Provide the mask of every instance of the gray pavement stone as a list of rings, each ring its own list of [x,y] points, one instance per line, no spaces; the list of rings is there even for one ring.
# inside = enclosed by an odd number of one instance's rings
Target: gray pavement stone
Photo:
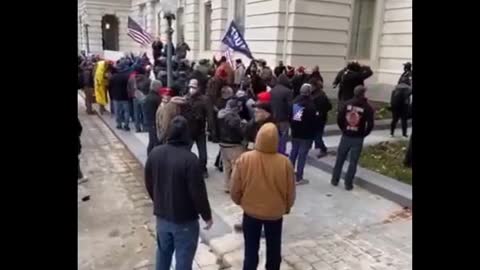
[[[342,262],[352,269],[371,269],[369,265],[386,266],[391,257],[395,259],[389,267],[405,267],[400,269],[412,269],[407,267],[411,264],[411,246],[412,224],[411,216],[406,218],[396,214],[403,210],[400,205],[373,194],[360,187],[349,193],[339,187],[333,187],[329,184],[330,174],[311,166],[307,165],[305,169],[305,177],[311,180],[310,185],[298,186],[296,201],[290,215],[284,217],[282,254],[284,258],[284,264],[295,269],[314,269],[314,265],[305,260],[297,261],[295,256],[300,258],[311,254],[318,257],[330,267],[334,263]],[[224,224],[229,228],[221,234],[217,234],[208,240],[208,244],[215,250],[215,254],[224,255],[223,259],[231,259],[237,262],[234,268],[242,266],[238,262],[243,261],[243,238],[241,234],[232,233],[233,224],[240,222],[242,217],[242,209],[232,202],[229,196],[223,192],[223,175],[212,167],[218,150],[218,145],[208,142],[208,163],[210,178],[206,180],[210,203],[214,212],[214,226],[219,223]],[[145,137],[136,142],[132,149],[139,148],[140,141],[145,141],[147,134],[136,134],[132,137]],[[367,251],[377,256],[380,262],[370,255]],[[372,249],[379,250],[382,254],[378,254]],[[264,254],[259,255],[264,261]],[[141,147],[142,152],[146,146]],[[196,152],[195,146],[192,152]],[[128,147],[130,143],[126,141]]]

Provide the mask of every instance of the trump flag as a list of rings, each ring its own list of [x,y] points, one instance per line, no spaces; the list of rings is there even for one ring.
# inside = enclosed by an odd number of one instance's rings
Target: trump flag
[[[238,30],[236,24],[232,21],[225,35],[222,40],[223,41],[221,42],[230,48],[234,51],[241,53],[247,56],[248,58],[253,59],[253,57],[247,44],[242,35]]]

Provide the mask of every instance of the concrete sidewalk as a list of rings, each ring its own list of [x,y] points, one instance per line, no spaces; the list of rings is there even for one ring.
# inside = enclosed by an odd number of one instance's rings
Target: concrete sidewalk
[[[356,188],[350,193],[339,187],[334,187],[329,184],[330,174],[307,164],[304,176],[311,181],[309,185],[299,186],[297,190],[297,198],[292,213],[284,218],[283,240],[283,269],[353,269],[357,270],[368,269],[412,269],[412,260],[411,250],[412,246],[412,221],[410,213],[397,204],[369,192],[361,188]],[[216,254],[234,269],[241,269],[243,257],[243,236],[233,232],[233,225],[241,220],[242,210],[232,202],[228,195],[223,192],[223,175],[212,167],[219,148],[217,144],[208,143],[208,163],[210,178],[206,180],[209,197],[214,216],[214,229],[210,232],[202,232],[202,241],[208,244]],[[139,161],[145,163],[146,156],[147,134],[121,131],[116,130],[113,118],[109,115],[100,116]],[[390,139],[385,131],[374,131],[367,144]],[[338,146],[339,136],[329,136],[326,141],[328,147]],[[264,269],[265,255],[264,243],[262,244],[261,257],[259,269]],[[195,145],[192,150],[196,152]]]

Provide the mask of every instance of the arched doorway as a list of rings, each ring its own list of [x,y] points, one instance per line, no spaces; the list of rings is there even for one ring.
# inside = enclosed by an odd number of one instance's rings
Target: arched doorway
[[[109,50],[118,51],[119,49],[119,23],[118,18],[114,15],[104,15],[102,18],[102,44],[103,50]]]

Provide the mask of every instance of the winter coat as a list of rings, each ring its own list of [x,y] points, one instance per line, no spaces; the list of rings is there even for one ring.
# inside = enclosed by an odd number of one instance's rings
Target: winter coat
[[[218,112],[218,118],[220,130],[220,145],[224,144],[228,144],[241,145],[243,140],[243,136],[244,130],[242,127],[241,119],[238,113],[231,110],[226,107]]]
[[[275,66],[274,73],[277,78],[278,77],[285,72],[286,68],[285,66],[277,66],[276,68]]]
[[[126,72],[117,73],[111,76],[109,83],[110,97],[115,101],[128,101],[130,98],[127,90],[129,79],[129,75],[130,75],[128,71],[124,71]]]
[[[209,97],[211,104],[212,104],[218,108],[219,107],[219,103],[221,99],[221,90],[225,83],[224,81],[217,77],[213,77],[208,81],[207,86],[207,96]]]
[[[108,66],[107,62],[102,60],[102,61],[97,62],[96,65],[94,75],[94,82],[95,100],[97,104],[104,106],[108,103],[108,99],[107,90],[109,86],[108,83],[107,74],[107,70]],[[128,77],[127,80],[128,82]]]
[[[366,98],[355,98],[348,101],[341,107],[337,116],[337,123],[344,136],[355,137],[360,137],[362,138],[368,136],[374,128],[374,110],[369,104]]]
[[[161,99],[160,94],[154,91],[150,91],[146,97],[144,101],[143,107],[144,111],[144,118],[145,126],[151,126],[149,127],[155,126],[156,120],[156,113],[158,108],[161,103]]]
[[[297,74],[292,78],[291,82],[293,90],[293,96],[296,97],[299,95],[301,86],[305,83],[307,82],[308,76],[307,74],[303,73],[299,74]]]
[[[232,184],[230,193],[232,199],[236,204],[241,206],[243,210],[247,215],[264,220],[279,220],[283,215],[288,214],[295,201],[295,191],[294,170],[292,165],[288,158],[281,154],[277,153],[277,147],[279,140],[278,131],[274,124],[269,123],[262,126],[256,138],[255,149],[244,153],[237,159],[231,176]]]
[[[264,91],[267,89],[267,85],[265,83],[261,78],[261,77],[256,74],[253,74],[251,77],[251,86],[255,96]]]
[[[294,100],[292,108],[293,112],[291,123],[291,132],[292,138],[304,139],[309,140],[313,140],[315,137],[318,130],[317,116],[317,112],[313,101],[311,97],[303,96],[299,96]]]
[[[196,155],[190,151],[189,147],[190,143],[187,120],[180,116],[174,119],[171,124],[171,131],[167,138],[167,144],[162,145],[154,148],[148,157],[145,166],[145,185],[149,195],[153,202],[155,216],[177,224],[180,224],[197,220],[200,215],[204,221],[211,220],[211,210],[199,161]]]
[[[256,122],[255,119],[250,120],[247,124],[245,130],[245,137],[248,142],[255,142],[256,137],[259,130],[264,124],[269,123],[274,123],[275,125],[275,119],[271,116],[268,117],[268,118],[263,121],[259,122]]]
[[[152,43],[153,55],[155,62],[161,55],[161,54],[163,47],[163,43],[160,41],[156,41]]]
[[[188,97],[187,100],[187,112],[183,113],[186,118],[187,119],[191,136],[194,139],[203,134],[205,134],[206,123],[208,122],[209,126],[211,126],[214,119],[213,108],[208,97],[199,93]]]
[[[328,119],[328,112],[332,109],[332,105],[329,99],[323,90],[317,89],[312,93],[313,104],[314,103],[316,111],[318,112],[317,117],[318,121],[317,122],[320,126],[324,126],[326,123]]]
[[[392,92],[390,103],[391,109],[393,112],[397,112],[401,113],[403,112],[407,113],[408,112],[408,108],[410,104],[410,96],[412,93],[412,89],[409,85],[404,83],[399,83],[396,87]]]
[[[287,122],[290,120],[292,112],[291,111],[293,99],[293,91],[291,88],[290,82],[285,74],[281,74],[278,78],[278,84],[270,91],[271,97],[271,101],[270,101],[272,109],[273,117],[279,122]]]
[[[317,79],[321,81],[323,83],[324,81],[322,76],[319,71],[314,71],[309,77],[309,81],[313,79]]]
[[[178,59],[182,59],[186,58],[187,54],[187,51],[190,51],[190,48],[187,43],[184,42],[179,44],[178,43],[176,51],[176,55]]]
[[[342,101],[346,101],[352,99],[354,96],[354,88],[359,85],[364,85],[364,81],[374,74],[370,67],[366,66],[363,66],[360,71],[353,71],[346,69],[340,77],[339,82],[340,86],[338,94],[338,99]]]

